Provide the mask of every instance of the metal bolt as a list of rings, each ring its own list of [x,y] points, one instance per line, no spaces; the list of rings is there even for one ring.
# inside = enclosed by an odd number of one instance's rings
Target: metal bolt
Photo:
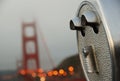
[[[81,24],[81,18],[79,17],[75,17],[74,19],[70,20],[70,29],[73,30],[77,30],[81,29],[82,25]]]
[[[74,19],[70,20],[70,29],[72,30],[76,30],[81,31],[82,36],[85,36],[85,30],[84,32],[85,28],[81,25],[81,18],[79,17],[75,17]]]
[[[100,23],[98,22],[98,18],[95,12],[93,11],[86,11],[82,14],[81,19],[81,24],[84,25],[89,25],[89,23],[96,24]]]
[[[100,22],[98,17],[94,11],[86,11],[82,14],[81,18],[81,22],[82,26],[88,26],[92,27],[95,33],[98,33],[99,32],[98,28],[99,22]]]
[[[89,52],[88,48],[83,48],[83,53],[86,58],[87,56],[89,53]]]

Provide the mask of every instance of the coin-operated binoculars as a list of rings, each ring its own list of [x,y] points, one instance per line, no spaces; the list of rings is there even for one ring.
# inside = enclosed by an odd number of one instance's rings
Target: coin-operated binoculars
[[[77,38],[79,54],[81,63],[83,68],[84,73],[86,77],[87,81],[120,81],[119,76],[120,78],[120,0],[82,0],[80,4],[79,9],[75,18],[71,20],[70,21],[70,29],[72,30],[76,30],[77,34]]]

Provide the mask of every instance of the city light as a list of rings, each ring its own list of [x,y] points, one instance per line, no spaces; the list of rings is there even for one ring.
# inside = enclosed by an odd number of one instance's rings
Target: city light
[[[46,74],[48,74],[48,76],[52,76],[53,75],[52,71],[50,71]]]
[[[54,70],[53,73],[53,75],[57,76],[58,75],[58,71],[56,70]]]
[[[36,73],[33,72],[32,75],[32,77],[36,77]]]
[[[71,75],[75,74],[74,73],[74,67],[73,66],[69,66],[68,68],[70,76]]]
[[[59,74],[63,75],[65,72],[63,69],[60,69],[59,72]]]
[[[37,73],[42,73],[43,71],[41,68],[37,70],[39,72]]]
[[[23,75],[27,74],[26,73],[26,71],[24,70],[20,70],[20,74]]]
[[[41,81],[45,81],[47,79],[45,77],[41,77],[40,80]]]
[[[69,69],[68,70],[71,72],[75,71],[73,70],[75,69],[71,66],[67,68]]]

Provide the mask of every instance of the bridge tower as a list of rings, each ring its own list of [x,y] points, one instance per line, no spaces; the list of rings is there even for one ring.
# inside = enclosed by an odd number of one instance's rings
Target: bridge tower
[[[27,23],[23,22],[22,25],[22,42],[23,46],[22,44],[23,48],[22,46],[23,50],[23,69],[28,70],[35,70],[39,69],[40,65],[39,67],[39,63],[38,48],[37,34],[36,29],[36,23],[35,22]]]

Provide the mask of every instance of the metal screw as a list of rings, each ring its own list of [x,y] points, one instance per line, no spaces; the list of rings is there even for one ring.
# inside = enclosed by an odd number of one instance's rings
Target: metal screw
[[[83,53],[86,58],[89,53],[90,53],[88,48],[84,47],[83,49]]]

